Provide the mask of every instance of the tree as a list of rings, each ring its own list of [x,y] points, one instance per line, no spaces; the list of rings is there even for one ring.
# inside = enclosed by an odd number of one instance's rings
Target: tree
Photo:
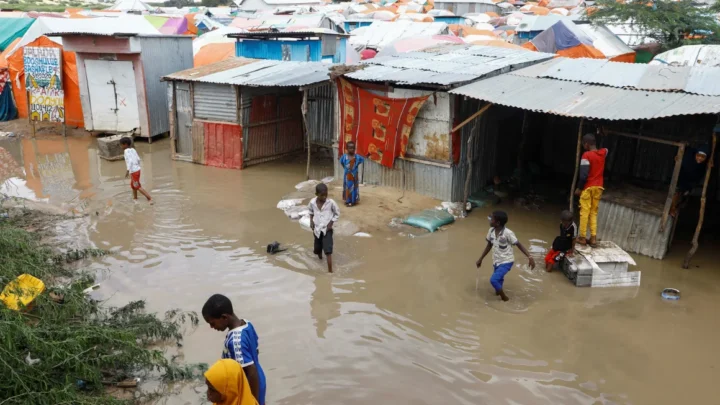
[[[591,21],[596,24],[629,24],[643,35],[654,39],[665,49],[670,49],[694,42],[711,43],[720,43],[720,26],[712,13],[713,9],[720,5],[716,5],[709,9],[695,6],[691,0],[629,0],[625,1],[611,0],[599,0],[594,4],[597,8],[595,11],[588,13]]]
[[[229,0],[202,0],[202,5],[206,7],[214,7],[231,5],[233,1]]]

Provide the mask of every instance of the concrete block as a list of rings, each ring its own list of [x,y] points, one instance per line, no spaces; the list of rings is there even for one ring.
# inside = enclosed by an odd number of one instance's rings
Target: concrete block
[[[98,149],[99,151],[99,156],[104,159],[112,161],[116,160],[120,160],[124,159],[123,150],[119,142],[121,138],[127,136],[122,134],[107,137],[97,138]]]
[[[598,267],[604,271],[609,272],[616,274],[622,274],[627,273],[629,265],[627,262],[606,262],[602,263],[597,263]]]
[[[575,285],[578,287],[591,287],[592,285],[592,276],[589,276],[583,275],[581,276],[577,276],[575,280]]]
[[[641,274],[640,270],[635,272],[629,272],[622,275],[614,275],[610,273],[593,274],[591,287],[637,286],[640,286]]]

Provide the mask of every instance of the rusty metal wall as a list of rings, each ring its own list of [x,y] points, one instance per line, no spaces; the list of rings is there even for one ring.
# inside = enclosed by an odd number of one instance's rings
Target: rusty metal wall
[[[204,83],[196,82],[193,86],[194,114],[195,118],[217,121],[237,123],[237,97],[235,89],[233,85]]]
[[[163,76],[193,67],[192,37],[175,36],[177,37],[135,37],[141,44],[141,56],[145,81],[145,92],[148,111],[149,135],[153,136],[164,133],[169,131],[169,117],[167,113],[168,100],[166,84],[160,80]]]
[[[243,124],[244,165],[251,165],[267,161],[295,151],[302,150],[304,145],[304,134],[301,110],[302,94],[297,89],[273,87],[255,88],[244,86],[241,90],[241,113]]]
[[[393,168],[388,168],[366,159],[365,168],[361,170],[361,181],[368,184],[390,187],[413,192],[446,201],[450,200],[451,195],[452,175],[453,171],[449,165],[447,166],[397,158]],[[335,159],[335,177],[339,179],[344,171],[339,163],[337,148],[333,148]]]
[[[336,93],[334,84],[328,83],[328,84],[310,89],[308,91],[308,112],[307,117],[311,143],[323,146],[331,147],[335,139],[334,132],[335,102],[334,97]]]
[[[673,218],[669,217],[668,222],[663,233],[659,233],[661,217],[643,212],[614,203],[602,200],[599,207],[598,222],[598,233],[605,240],[612,240],[625,250],[629,252],[638,253],[658,259],[664,258],[671,235]]]

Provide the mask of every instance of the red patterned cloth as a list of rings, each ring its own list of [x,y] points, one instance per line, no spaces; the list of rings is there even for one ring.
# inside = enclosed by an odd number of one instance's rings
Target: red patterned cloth
[[[392,98],[376,95],[345,80],[340,78],[338,84],[341,112],[341,128],[340,155],[344,154],[344,145],[348,142],[352,141],[356,143],[357,153],[387,167],[393,167],[394,159],[399,156],[404,158],[414,122],[419,111],[429,96],[409,98]]]

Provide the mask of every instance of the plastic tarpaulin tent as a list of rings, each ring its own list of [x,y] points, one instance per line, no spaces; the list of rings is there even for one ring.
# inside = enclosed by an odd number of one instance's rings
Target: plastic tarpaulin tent
[[[171,18],[166,21],[162,27],[158,30],[163,34],[169,35],[173,35],[184,34],[188,28],[187,21],[184,17],[182,18]]]
[[[64,102],[65,110],[65,121],[67,125],[77,127],[84,127],[84,122],[80,96],[79,83],[76,62],[76,53],[63,50],[62,54]],[[28,105],[27,94],[24,86],[25,84],[24,64],[23,55],[24,45],[7,58],[12,86],[12,91],[15,99],[19,117],[23,118],[27,118],[28,114]],[[48,37],[42,36],[25,45],[26,46],[63,48],[61,45],[51,40]]]
[[[214,43],[208,44],[201,48],[194,56],[194,67],[206,65],[235,57],[235,42],[231,43]]]
[[[4,51],[14,40],[23,36],[33,23],[35,20],[32,18],[0,18],[0,51]]]
[[[548,53],[552,53],[571,58],[591,58],[602,59],[607,58],[603,53],[593,46],[593,42],[591,38],[571,22],[559,21],[538,35],[531,41],[522,46],[532,50]]]

